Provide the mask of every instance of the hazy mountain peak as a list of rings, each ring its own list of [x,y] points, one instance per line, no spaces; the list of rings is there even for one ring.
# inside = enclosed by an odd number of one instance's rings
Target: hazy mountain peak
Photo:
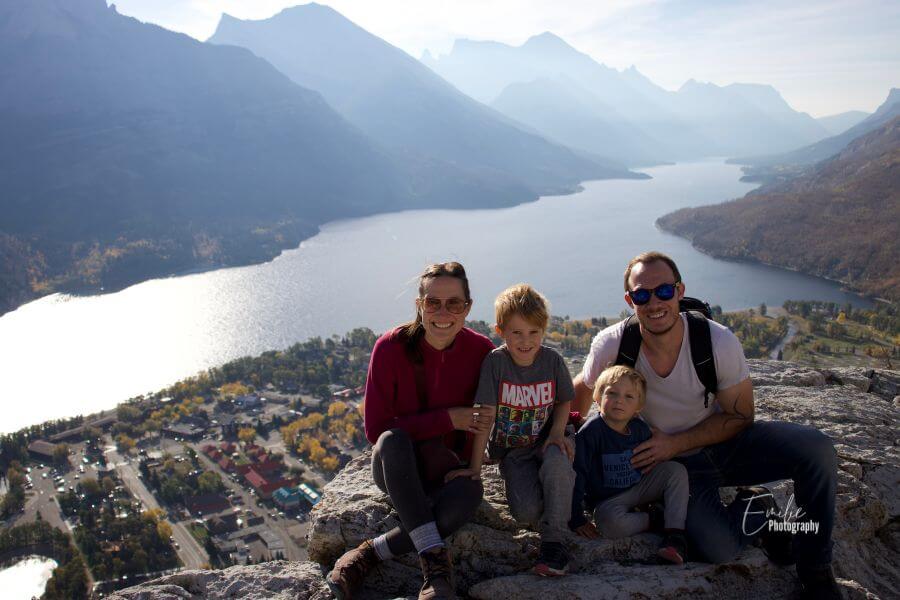
[[[310,27],[346,25],[354,25],[351,21],[329,6],[313,3],[309,3],[285,8],[271,17],[264,19],[241,19],[223,12],[216,30],[207,41],[215,43],[214,38],[240,31],[249,23],[278,23],[292,28],[299,21],[306,27]]]
[[[70,39],[76,35],[77,28],[80,24],[100,21],[109,17],[118,16],[115,6],[107,6],[105,0],[44,0],[40,1],[28,0],[0,3],[0,40],[23,39],[36,34],[55,36]]]
[[[523,48],[529,48],[543,50],[561,49],[566,50],[575,50],[570,45],[557,35],[549,31],[546,31],[542,33],[531,37],[523,44]]]
[[[478,51],[482,51],[486,49],[493,50],[509,49],[512,47],[504,43],[488,40],[475,40],[467,38],[457,38],[454,42],[449,55],[452,55],[458,52],[463,53],[474,50]],[[439,57],[444,58],[445,56]]]
[[[700,81],[693,78],[688,80],[679,88],[678,93],[687,92],[703,92],[722,89],[718,86],[711,82]]]
[[[900,88],[891,88],[887,98],[883,104],[888,105],[892,104],[896,102],[900,101]]]
[[[336,17],[342,20],[348,20],[340,13],[329,6],[313,2],[309,3],[285,8],[274,16],[283,15],[285,16],[292,15],[308,17],[315,15],[320,15],[324,17]]]
[[[238,28],[242,25],[243,21],[242,19],[235,17],[227,13],[223,12],[220,17],[220,19],[216,29],[216,33],[223,31],[231,31],[234,29]]]

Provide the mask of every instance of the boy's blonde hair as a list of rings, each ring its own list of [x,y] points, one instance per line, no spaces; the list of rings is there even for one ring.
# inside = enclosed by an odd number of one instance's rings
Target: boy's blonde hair
[[[549,323],[549,303],[545,297],[528,284],[522,283],[509,287],[498,295],[494,303],[496,324],[502,331],[512,315],[517,314],[532,324],[546,330]]]
[[[638,391],[639,408],[643,408],[646,397],[646,379],[642,374],[630,367],[622,365],[614,365],[606,368],[597,379],[593,391],[593,397],[596,402],[600,402],[603,393],[605,389],[623,379],[629,379]]]

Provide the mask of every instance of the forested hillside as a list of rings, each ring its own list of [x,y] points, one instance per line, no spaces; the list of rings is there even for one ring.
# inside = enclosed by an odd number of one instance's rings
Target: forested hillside
[[[690,239],[694,246],[716,257],[754,260],[841,281],[861,292],[895,300],[900,299],[900,135],[900,121],[898,117],[869,134],[856,140],[837,156],[821,163],[804,176],[754,192],[738,200],[713,206],[683,209],[657,219],[658,227]]]

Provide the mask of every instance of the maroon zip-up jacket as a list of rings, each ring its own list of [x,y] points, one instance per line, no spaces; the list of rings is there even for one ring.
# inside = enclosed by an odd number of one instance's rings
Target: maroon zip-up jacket
[[[413,366],[406,353],[397,328],[384,334],[376,341],[370,360],[365,391],[365,434],[370,443],[375,444],[384,431],[396,428],[406,431],[416,441],[448,434],[454,430],[447,409],[460,406],[472,406],[477,388],[481,366],[485,357],[494,347],[490,339],[465,327],[457,335],[450,347],[437,351],[423,339],[419,342],[424,359],[425,379],[429,409],[423,413],[420,409]]]

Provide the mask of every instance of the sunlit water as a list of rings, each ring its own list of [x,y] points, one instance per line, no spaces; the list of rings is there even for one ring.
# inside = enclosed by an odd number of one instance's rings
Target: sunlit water
[[[129,397],[156,390],[199,371],[237,357],[285,347],[314,335],[327,336],[364,325],[380,331],[411,316],[416,276],[428,262],[455,259],[467,266],[475,301],[471,317],[492,320],[492,298],[506,286],[519,281],[530,281],[550,299],[555,314],[575,316],[616,315],[624,308],[621,274],[629,258],[642,251],[655,248],[676,257],[689,293],[729,309],[782,304],[785,299],[816,299],[867,304],[828,281],[764,266],[715,260],[694,250],[686,240],[658,231],[654,219],[679,207],[715,203],[741,196],[754,186],[739,182],[740,169],[717,160],[648,169],[654,179],[586,182],[582,193],[546,198],[510,209],[467,211],[413,211],[335,222],[324,226],[320,234],[265,264],[149,281],[113,294],[76,298],[59,294],[32,302],[0,318],[0,356],[3,432],[52,418],[106,409]]]
[[[2,597],[7,600],[29,600],[40,597],[43,593],[47,582],[50,578],[53,570],[57,565],[55,560],[44,558],[28,558],[0,571],[0,590],[2,590]]]

